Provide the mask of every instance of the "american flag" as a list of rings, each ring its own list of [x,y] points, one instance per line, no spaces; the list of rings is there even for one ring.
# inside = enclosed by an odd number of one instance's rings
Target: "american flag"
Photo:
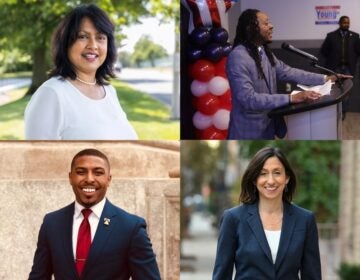
[[[238,0],[181,0],[182,4],[189,10],[190,14],[189,33],[196,27],[202,26],[211,27],[223,27],[227,30],[228,21],[226,13]]]

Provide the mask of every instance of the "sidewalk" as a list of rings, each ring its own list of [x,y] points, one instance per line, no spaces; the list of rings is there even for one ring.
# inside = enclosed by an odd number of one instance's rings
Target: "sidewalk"
[[[23,87],[28,86],[32,83],[30,78],[10,78],[8,79],[0,79],[0,105],[2,105],[6,103],[10,100],[11,100],[10,91],[19,88]]]
[[[195,212],[191,217],[189,233],[191,238],[187,238],[182,241],[182,252],[181,267],[180,280],[211,280],[213,267],[216,253],[217,237],[217,232],[212,226],[212,221],[211,217],[199,212]]]
[[[172,68],[161,70],[154,68],[124,68],[121,72],[117,74],[119,80],[129,84],[133,88],[140,91],[147,93],[167,106],[171,107],[172,102],[173,82]]]

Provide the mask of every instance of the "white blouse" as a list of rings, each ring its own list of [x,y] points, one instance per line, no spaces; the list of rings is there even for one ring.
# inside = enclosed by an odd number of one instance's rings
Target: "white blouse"
[[[277,231],[266,230],[265,228],[265,233],[270,249],[273,261],[273,263],[275,263],[279,245],[280,240],[281,230]]]
[[[25,110],[25,138],[28,140],[132,140],[138,138],[136,132],[128,121],[126,115],[119,102],[115,89],[110,85],[104,86],[105,92],[105,97],[99,100],[92,99],[84,95],[74,86],[70,82],[59,77],[53,77],[40,86],[31,98]]]

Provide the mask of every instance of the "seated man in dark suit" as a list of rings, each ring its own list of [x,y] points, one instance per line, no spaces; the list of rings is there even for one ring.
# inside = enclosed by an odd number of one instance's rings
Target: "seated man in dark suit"
[[[325,58],[325,63],[326,67],[338,73],[345,74],[350,74],[354,76],[356,72],[356,67],[357,61],[360,55],[360,45],[359,34],[349,30],[350,24],[350,18],[347,16],[342,16],[339,20],[339,28],[332,32],[328,33],[321,47],[320,51],[321,55]],[[348,108],[348,98],[346,98],[343,103],[343,118],[345,117],[345,113]]]
[[[76,198],[75,202],[59,210],[46,215],[40,229],[37,247],[34,258],[33,266],[28,279],[51,279],[53,274],[56,279],[71,280],[76,279],[101,280],[128,280],[131,276],[132,280],[155,279],[160,279],[160,275],[151,243],[146,231],[146,224],[143,218],[128,213],[110,203],[105,197],[107,189],[111,181],[110,165],[106,156],[98,150],[92,149],[87,149],[80,152],[73,158],[69,175],[69,180]]]

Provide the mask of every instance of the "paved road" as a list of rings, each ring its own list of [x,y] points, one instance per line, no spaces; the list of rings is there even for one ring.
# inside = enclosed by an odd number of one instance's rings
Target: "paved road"
[[[32,83],[30,78],[11,78],[9,79],[0,79],[0,105],[7,103],[11,98],[9,91],[19,88],[23,87],[28,86]]]
[[[173,80],[172,70],[170,69],[160,70],[148,68],[144,69],[130,68],[124,68],[118,75],[119,79],[124,82],[128,83],[133,88],[144,92],[148,94],[162,102],[166,105],[170,107],[172,102]]]
[[[148,68],[144,69],[130,68],[124,68],[121,73],[118,74],[119,79],[124,82],[128,83],[133,88],[147,93],[156,99],[160,101],[166,105],[170,107],[172,103],[173,81],[172,69],[159,70],[155,69]],[[9,98],[6,93],[11,90],[21,87],[30,85],[31,81],[30,79],[0,79],[0,105],[2,100],[6,101],[5,100]]]
[[[211,225],[213,221],[211,217],[195,211],[191,218],[189,234],[192,237],[182,240],[182,255],[186,257],[181,259],[182,270],[180,274],[180,280],[210,280],[212,277],[212,271],[216,253],[217,237],[217,233]]]

